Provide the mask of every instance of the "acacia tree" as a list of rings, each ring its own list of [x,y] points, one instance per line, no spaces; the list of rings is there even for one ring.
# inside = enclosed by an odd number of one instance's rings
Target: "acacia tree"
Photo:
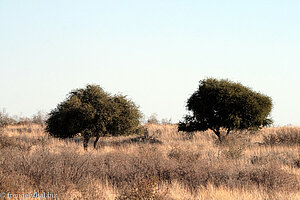
[[[221,137],[220,130],[225,128],[227,136],[231,130],[258,129],[264,126],[270,125],[272,121],[269,117],[272,107],[272,102],[271,98],[260,93],[255,92],[239,83],[232,82],[224,79],[219,80],[211,78],[201,80],[198,88],[187,101],[186,109],[191,112],[183,118],[185,119],[179,122],[178,130],[181,131],[191,132],[196,131],[204,131],[210,129],[216,134],[221,142]]]
[[[86,150],[91,137],[96,137],[94,144],[94,149],[100,137],[111,136],[126,135],[136,133],[140,124],[141,114],[137,107],[132,101],[121,95],[112,96],[106,92],[98,85],[87,85],[86,88],[73,90],[69,94],[66,100],[58,105],[55,109],[50,112],[48,120],[46,122],[46,131],[52,136],[60,138],[71,138],[79,134],[83,137],[83,145]]]

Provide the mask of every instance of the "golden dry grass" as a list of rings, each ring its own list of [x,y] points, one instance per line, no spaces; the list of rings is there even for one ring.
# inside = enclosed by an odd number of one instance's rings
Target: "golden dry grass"
[[[267,128],[255,133],[245,132],[233,133],[220,145],[212,132],[199,132],[193,135],[178,132],[176,125],[163,125],[149,124],[144,126],[148,129],[150,138],[142,138],[138,136],[133,136],[113,138],[104,138],[100,141],[97,149],[92,149],[92,142],[88,150],[84,152],[80,138],[61,140],[49,137],[41,125],[27,124],[28,125],[9,126],[0,131],[0,192],[15,194],[48,192],[57,194],[57,199],[176,199],[180,200],[189,199],[223,199],[239,199],[243,200],[264,199],[300,199],[300,150],[299,143],[295,142],[300,136],[300,127]],[[271,143],[268,138],[273,137]]]

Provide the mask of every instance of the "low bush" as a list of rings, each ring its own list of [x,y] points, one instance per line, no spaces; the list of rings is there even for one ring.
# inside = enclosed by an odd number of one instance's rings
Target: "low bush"
[[[264,189],[268,191],[279,191],[286,192],[295,191],[299,190],[299,181],[298,181],[296,176],[281,169],[275,166],[270,166],[266,167],[258,167],[245,169],[238,172],[236,177],[235,177],[238,184],[242,186],[256,186]]]
[[[8,115],[5,111],[1,111],[3,112],[0,112],[0,128],[6,127],[6,126],[15,122],[15,120]]]
[[[193,162],[199,159],[200,155],[199,153],[185,150],[181,150],[180,148],[173,148],[173,150],[172,148],[168,154],[168,156],[170,159],[174,159],[178,161],[179,162]]]
[[[167,200],[166,193],[160,191],[159,188],[159,182],[158,178],[154,177],[149,177],[151,178],[144,179],[134,183],[123,190],[120,196],[117,197],[116,200]]]
[[[300,145],[300,129],[298,128],[283,128],[276,130],[275,133],[267,134],[269,135],[264,135],[263,138],[264,144],[269,145]]]

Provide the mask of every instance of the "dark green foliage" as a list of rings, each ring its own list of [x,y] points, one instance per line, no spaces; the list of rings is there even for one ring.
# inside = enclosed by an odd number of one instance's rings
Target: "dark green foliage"
[[[183,122],[179,122],[179,131],[185,131],[189,132],[198,131],[204,131],[210,128],[217,135],[220,140],[220,131],[222,128],[226,130],[227,134],[232,130],[257,129],[263,126],[271,125],[272,121],[268,116],[272,108],[272,102],[271,98],[265,95],[255,92],[239,83],[232,82],[228,80],[219,80],[211,78],[201,80],[198,90],[194,92],[187,102],[187,109],[192,113],[185,116]]]
[[[111,123],[109,123],[107,127],[108,131],[111,135],[118,135],[121,131],[123,135],[125,135],[133,133],[137,131],[137,128],[140,124],[141,115],[138,109],[134,103],[133,102],[126,99],[126,96],[121,95],[117,95],[112,97],[113,109],[113,115]]]
[[[128,135],[136,132],[140,123],[140,119],[141,115],[136,105],[124,96],[120,95],[112,96],[104,91],[102,88],[96,85],[89,85],[83,89],[77,89],[71,92],[66,100],[60,104],[53,110],[52,110],[46,123],[47,123],[46,129],[49,134],[55,137],[62,138],[70,138],[75,136],[80,133],[84,139],[84,147],[87,148],[87,143],[91,137],[97,137],[93,147],[95,147],[99,137],[108,136]]]

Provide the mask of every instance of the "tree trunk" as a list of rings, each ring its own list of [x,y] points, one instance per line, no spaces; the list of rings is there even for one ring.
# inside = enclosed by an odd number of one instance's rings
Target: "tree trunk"
[[[222,143],[220,131],[220,128],[216,128],[218,129],[212,129],[214,133],[215,133],[218,138],[220,142],[221,143]]]
[[[90,137],[88,136],[84,136],[83,144],[84,150],[87,150],[88,146],[88,141],[89,143]]]
[[[101,136],[96,136],[96,138],[94,142],[94,149],[96,149],[97,143],[100,137]]]

